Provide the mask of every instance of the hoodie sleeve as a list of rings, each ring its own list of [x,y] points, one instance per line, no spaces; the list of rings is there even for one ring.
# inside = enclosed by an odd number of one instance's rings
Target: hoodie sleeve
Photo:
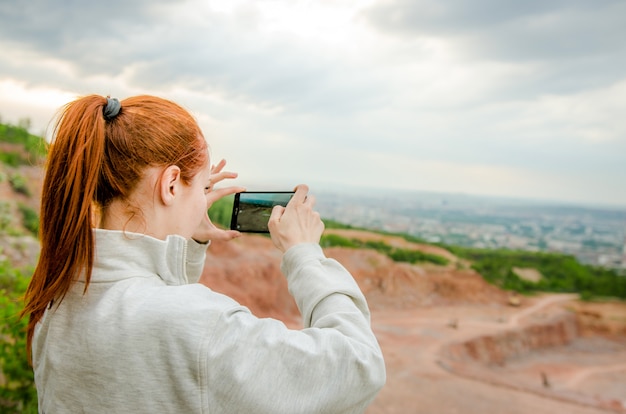
[[[304,330],[291,330],[277,320],[255,318],[245,307],[233,307],[218,320],[214,330],[221,332],[210,335],[205,362],[209,408],[219,412],[289,413],[362,413],[385,383],[385,368],[382,353],[370,326],[370,314],[364,297],[351,275],[336,261],[325,257],[319,245],[303,244],[292,247],[284,256],[281,268],[288,280],[289,288],[303,316]]]

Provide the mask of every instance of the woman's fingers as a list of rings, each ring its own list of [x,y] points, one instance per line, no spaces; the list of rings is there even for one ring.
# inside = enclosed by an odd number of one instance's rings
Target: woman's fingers
[[[241,192],[246,191],[246,187],[234,186],[227,187],[211,190],[207,195],[207,200],[208,204],[212,204],[216,201],[226,196]]]
[[[238,174],[239,173],[233,172],[224,171],[215,174],[211,174],[210,178],[211,184],[212,185],[221,181],[225,179],[232,179],[237,178]]]
[[[226,163],[226,161],[227,160],[223,159],[216,165],[212,165],[211,168],[211,174],[218,173],[223,169]]]
[[[288,204],[300,204],[304,203],[305,199],[307,198],[308,190],[309,190],[307,185],[302,184],[297,186],[296,186],[294,195],[293,196]]]
[[[312,208],[315,203],[315,198],[308,195],[308,186],[304,185],[296,186],[296,192],[286,207],[277,206],[273,208],[268,225],[272,239],[276,247],[280,250],[284,252],[294,245],[301,243],[319,243],[320,238],[324,229],[324,225],[320,218],[319,213]]]

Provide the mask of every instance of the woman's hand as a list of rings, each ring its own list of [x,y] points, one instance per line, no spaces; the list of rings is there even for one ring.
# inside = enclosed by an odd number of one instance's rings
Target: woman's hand
[[[315,199],[313,196],[308,196],[308,186],[304,185],[297,186],[294,195],[289,202],[286,207],[278,206],[274,207],[271,214],[268,225],[273,243],[280,251],[285,252],[291,247],[300,243],[319,243],[322,234],[324,230],[324,223],[321,221],[319,213],[313,210]]]
[[[225,179],[232,179],[236,178],[238,174],[233,172],[222,171],[227,161],[222,159],[218,164],[211,167],[210,184],[206,195],[207,205],[207,212],[196,232],[192,235],[192,239],[201,243],[205,243],[211,240],[230,240],[241,235],[238,231],[219,228],[213,224],[208,214],[208,210],[214,202],[226,196],[240,192],[245,191],[245,187],[236,187],[236,186],[217,189],[214,189],[215,184]]]

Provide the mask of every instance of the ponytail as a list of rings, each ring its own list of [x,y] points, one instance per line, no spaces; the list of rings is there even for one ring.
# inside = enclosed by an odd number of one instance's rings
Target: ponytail
[[[107,102],[106,98],[92,95],[73,102],[65,106],[54,130],[55,141],[50,146],[42,194],[40,218],[40,231],[41,249],[39,261],[25,295],[25,307],[21,315],[30,314],[27,330],[27,346],[30,353],[35,326],[49,306],[56,300],[62,300],[82,270],[84,271],[85,291],[89,285],[94,255],[94,237],[92,231],[95,209],[94,201],[105,148],[105,120],[102,112]]]

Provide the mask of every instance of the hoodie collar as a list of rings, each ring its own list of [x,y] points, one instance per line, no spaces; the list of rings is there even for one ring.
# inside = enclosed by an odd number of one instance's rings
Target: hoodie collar
[[[95,229],[95,257],[91,283],[110,282],[131,277],[152,277],[156,275],[162,279],[167,285],[180,285],[188,283],[186,272],[187,240],[181,236],[171,235],[164,240],[157,239],[146,235],[123,231]]]

